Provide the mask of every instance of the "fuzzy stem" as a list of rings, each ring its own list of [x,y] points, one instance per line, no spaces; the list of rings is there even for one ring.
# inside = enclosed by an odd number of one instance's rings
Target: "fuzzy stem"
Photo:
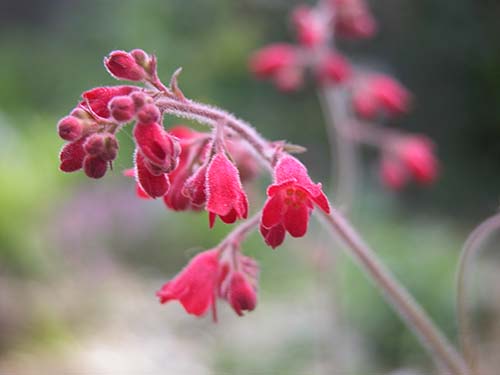
[[[471,369],[472,374],[478,373],[477,364],[477,353],[474,348],[471,325],[471,320],[469,316],[469,310],[467,306],[467,277],[473,264],[474,260],[478,255],[482,245],[494,231],[500,229],[500,212],[484,221],[472,231],[465,242],[462,250],[456,277],[457,293],[457,299],[456,304],[458,325],[459,331],[459,338],[464,355]]]
[[[273,164],[273,158],[274,148],[249,124],[237,118],[233,115],[221,109],[203,104],[190,100],[181,101],[171,98],[160,97],[156,103],[160,109],[166,113],[172,114],[181,117],[197,121],[203,124],[207,124],[211,126],[217,126],[218,123],[222,123],[248,142],[259,156],[268,164]]]
[[[237,246],[252,232],[259,223],[261,215],[261,211],[260,211],[254,215],[243,223],[239,225],[224,238],[217,247],[222,251],[226,248],[236,245]]]
[[[380,261],[373,250],[368,246],[340,212],[333,209],[330,215],[322,214],[323,222],[343,240],[349,249],[348,253],[360,264],[377,288],[382,291],[387,301],[406,324],[419,339],[421,343],[428,351],[438,364],[443,364],[451,374],[464,375],[468,373],[464,361],[420,306],[404,287],[398,282],[392,274]]]

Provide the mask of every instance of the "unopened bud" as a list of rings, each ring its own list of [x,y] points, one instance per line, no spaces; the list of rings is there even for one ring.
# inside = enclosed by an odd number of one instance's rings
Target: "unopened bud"
[[[130,96],[132,99],[134,103],[136,109],[138,109],[144,106],[145,104],[152,103],[153,101],[151,97],[142,92],[137,91],[130,94]]]
[[[58,126],[58,133],[61,138],[68,141],[75,141],[81,138],[83,134],[83,126],[78,118],[71,116],[67,116],[59,121]]]
[[[141,49],[135,49],[131,51],[130,50],[130,55],[135,59],[136,63],[145,69],[148,70],[151,60],[149,56],[146,52]]]
[[[107,162],[102,159],[98,156],[93,156],[89,155],[84,158],[83,164],[83,168],[85,173],[88,177],[97,179],[102,177],[105,175],[107,168]]]
[[[119,146],[118,142],[116,138],[113,134],[109,134],[104,137],[104,147],[100,155],[101,158],[106,161],[112,161],[116,159],[118,152]]]
[[[235,272],[232,276],[230,282],[228,293],[228,300],[230,304],[234,310],[239,316],[243,316],[243,311],[251,311],[255,309],[257,302],[257,297],[255,289],[251,284],[241,272]]]
[[[147,75],[143,67],[138,64],[136,60],[131,54],[124,51],[112,51],[109,56],[104,59],[105,66],[110,74],[114,77],[118,79],[128,80],[133,81],[141,81],[145,79]]]
[[[83,146],[86,154],[94,156],[98,156],[99,155],[103,152],[104,148],[104,136],[101,134],[93,134],[88,137]]]
[[[109,108],[111,116],[118,122],[128,122],[134,117],[135,113],[135,107],[134,100],[129,96],[117,96],[112,99],[109,104]]]
[[[153,104],[146,104],[138,111],[137,115],[138,119],[141,123],[149,124],[147,123],[155,123],[159,121],[161,115],[159,110],[157,106]]]

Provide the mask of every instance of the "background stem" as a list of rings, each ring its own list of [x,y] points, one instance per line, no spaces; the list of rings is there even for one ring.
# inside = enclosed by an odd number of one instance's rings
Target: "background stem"
[[[341,206],[344,211],[349,211],[353,203],[358,170],[357,165],[356,142],[350,138],[344,136],[346,133],[345,127],[349,125],[349,116],[345,93],[341,86],[323,86],[318,92],[319,99],[326,123],[326,128],[330,145],[332,173],[331,174],[333,180],[332,184],[336,203]]]
[[[463,360],[439,329],[434,324],[422,308],[409,293],[395,278],[389,270],[383,265],[374,252],[362,239],[339,212],[333,209],[330,215],[322,213],[323,222],[347,244],[349,254],[361,265],[377,288],[383,292],[386,299],[416,336],[438,364],[444,366],[450,374],[461,375],[469,374]]]
[[[457,284],[457,315],[460,343],[466,360],[473,374],[478,373],[477,366],[477,357],[473,342],[471,323],[467,306],[467,277],[473,264],[474,259],[477,257],[482,245],[492,233],[500,228],[500,212],[483,222],[473,230],[467,239],[463,247],[458,267],[456,280]]]

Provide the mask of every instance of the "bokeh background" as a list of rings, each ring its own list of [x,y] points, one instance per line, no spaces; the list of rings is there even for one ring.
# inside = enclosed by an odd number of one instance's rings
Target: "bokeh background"
[[[120,134],[121,154],[113,172],[100,181],[91,181],[80,173],[65,175],[58,171],[58,152],[63,142],[56,136],[55,125],[77,102],[81,92],[94,86],[114,83],[101,64],[109,50],[141,48],[158,55],[160,75],[166,80],[179,65],[185,68],[179,81],[186,95],[197,100],[218,105],[253,123],[265,137],[304,144],[310,151],[301,156],[315,179],[331,183],[329,154],[323,119],[313,85],[293,95],[279,94],[270,84],[254,81],[246,69],[249,53],[269,42],[293,40],[286,17],[297,1],[273,0],[15,0],[0,0],[0,373],[13,374],[77,373],[250,374],[367,374],[397,371],[430,371],[430,360],[367,280],[317,226],[305,239],[290,241],[273,252],[255,234],[244,248],[261,262],[262,270],[259,307],[245,318],[238,318],[224,305],[219,324],[186,315],[178,305],[159,306],[153,292],[180,269],[195,252],[216,245],[228,229],[219,224],[210,232],[205,214],[167,212],[161,203],[136,200],[132,183],[119,172],[131,166],[130,128]],[[475,225],[496,210],[499,200],[500,176],[497,172],[500,159],[500,4],[492,0],[381,0],[370,4],[381,29],[373,40],[341,43],[341,49],[357,63],[374,66],[398,77],[416,97],[414,112],[393,124],[404,129],[426,133],[436,141],[442,169],[438,183],[427,189],[412,187],[398,194],[380,188],[373,152],[363,154],[363,176],[356,190],[356,205],[351,219],[370,243],[454,341],[456,334],[454,311],[454,271],[462,242]],[[476,325],[486,351],[494,347],[499,296],[498,257],[492,244],[474,274]],[[267,178],[249,187],[255,208],[261,203]],[[180,121],[168,117],[165,124],[176,124]]]

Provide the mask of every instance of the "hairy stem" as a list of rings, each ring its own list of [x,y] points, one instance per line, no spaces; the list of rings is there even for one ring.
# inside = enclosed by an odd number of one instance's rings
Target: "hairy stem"
[[[467,374],[466,365],[460,356],[420,306],[404,287],[399,283],[388,269],[383,265],[374,252],[364,241],[344,217],[337,210],[332,210],[331,215],[323,214],[323,222],[341,238],[348,248],[348,253],[360,264],[377,288],[382,291],[386,299],[396,312],[419,339],[422,344],[433,357],[437,363],[445,366],[450,374],[461,375]]]
[[[471,321],[469,314],[467,295],[467,277],[473,264],[481,249],[483,244],[490,236],[494,232],[500,229],[500,212],[484,221],[471,232],[464,245],[462,250],[456,277],[457,289],[457,297],[456,304],[460,343],[467,362],[473,374],[478,373],[477,366],[477,356],[474,348],[471,325]]]
[[[232,231],[223,239],[218,246],[219,249],[224,249],[233,245],[239,245],[256,227],[260,223],[261,211],[259,211],[250,218],[238,226]]]

